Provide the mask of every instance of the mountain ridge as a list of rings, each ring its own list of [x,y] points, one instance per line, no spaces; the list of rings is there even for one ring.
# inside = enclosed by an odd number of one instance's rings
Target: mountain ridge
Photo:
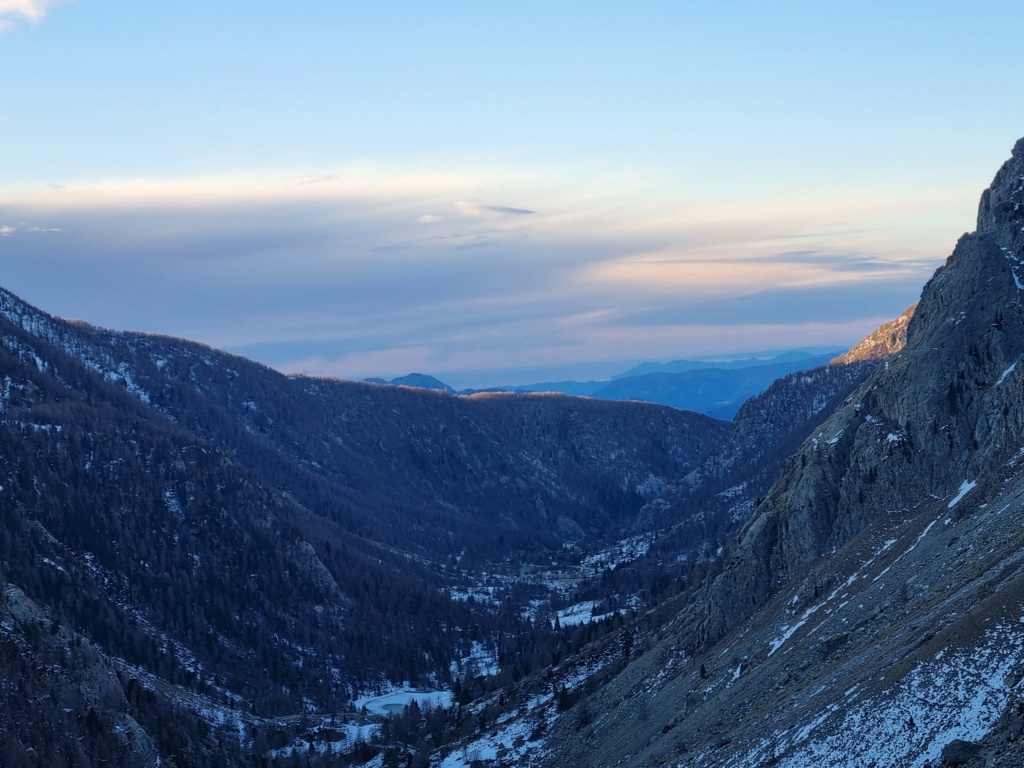
[[[521,550],[542,561],[585,534],[630,518],[663,481],[691,468],[727,426],[710,418],[646,404],[615,404],[553,396],[494,395],[463,398],[433,391],[285,376],[261,365],[191,342],[160,336],[112,331],[59,320],[0,289],[0,463],[0,580],[22,591],[38,612],[75,628],[74,638],[91,639],[132,678],[171,691],[160,716],[192,728],[170,701],[182,691],[246,704],[259,717],[342,707],[359,691],[387,680],[447,684],[453,663],[504,631],[530,640],[530,621],[450,596],[482,571],[510,570],[503,558]],[[110,728],[124,702],[96,714]],[[524,591],[516,606],[541,596]]]

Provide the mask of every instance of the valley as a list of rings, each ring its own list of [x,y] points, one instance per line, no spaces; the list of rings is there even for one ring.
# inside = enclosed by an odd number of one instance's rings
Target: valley
[[[0,290],[0,684],[1,760],[5,766],[416,766],[440,768],[591,766],[1021,765],[1024,666],[1024,407],[1020,395],[1024,332],[1017,253],[1024,249],[1024,139],[982,196],[976,232],[965,235],[910,309],[840,357],[782,377],[740,406],[731,422],[651,403],[510,392],[462,395],[435,389],[288,375],[193,342],[62,321]]]
[[[302,750],[349,756],[380,754],[384,711],[359,705],[394,693],[471,707],[436,744],[458,737],[470,713],[483,720],[506,704],[471,704],[498,692],[505,701],[512,686],[655,608],[721,552],[708,538],[725,536],[742,517],[734,510],[765,490],[766,482],[710,468],[753,446],[743,431],[773,408],[784,380],[747,406],[751,416],[730,425],[698,414],[635,402],[615,403],[553,395],[490,393],[467,396],[425,390],[283,376],[248,361],[181,340],[112,331],[50,317],[8,293],[0,293],[4,381],[0,426],[5,430],[3,572],[11,614],[33,617],[10,622],[10,660],[20,660],[36,631],[49,632],[54,654],[67,643],[93,643],[109,693],[90,706],[99,732],[128,716],[141,735],[128,751],[144,764],[152,752],[192,764],[243,760],[247,749],[285,765]],[[855,364],[835,368],[837,390],[783,398],[791,405],[811,399],[810,415],[850,390],[866,371]],[[7,711],[12,754],[28,755],[36,731],[16,698]],[[559,695],[534,693],[533,705],[564,706],[593,665],[585,661]],[[779,452],[774,440],[794,440],[790,422],[783,435],[759,432],[759,449]],[[730,503],[716,512],[686,495],[720,495]],[[175,751],[170,733],[193,733],[186,752]],[[58,740],[50,760],[76,752]],[[173,730],[166,734],[145,719],[156,716]],[[684,493],[674,484],[689,475]]]

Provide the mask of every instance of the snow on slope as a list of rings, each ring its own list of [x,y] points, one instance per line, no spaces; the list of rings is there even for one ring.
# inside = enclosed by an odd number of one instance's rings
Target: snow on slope
[[[920,768],[939,759],[943,747],[952,740],[979,741],[992,727],[1006,705],[1017,678],[1012,675],[1024,662],[1024,617],[1016,624],[1003,624],[986,633],[985,641],[969,652],[939,653],[934,660],[923,663],[881,695],[860,700],[855,690],[848,691],[846,708],[831,706],[801,729],[773,735],[742,758],[739,764],[750,765],[786,753],[777,764],[786,768],[815,768],[833,765],[882,765],[897,768]],[[824,725],[829,734],[818,738],[814,733]]]

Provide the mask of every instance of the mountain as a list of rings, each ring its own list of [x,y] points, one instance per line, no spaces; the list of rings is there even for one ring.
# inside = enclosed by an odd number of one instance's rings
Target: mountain
[[[666,481],[692,470],[728,427],[705,416],[652,405],[504,394],[461,397],[430,390],[285,376],[239,357],[179,339],[106,330],[54,318],[0,289],[0,659],[6,696],[0,698],[0,757],[4,765],[91,765],[118,755],[117,765],[153,765],[153,756],[180,766],[252,764],[271,747],[255,747],[257,734],[293,727],[290,715],[343,711],[359,693],[386,684],[449,685],[465,659],[487,648],[496,656],[551,634],[522,615],[547,593],[516,579],[525,564],[557,560],[567,543],[629,522]],[[500,581],[501,605],[455,597],[486,577]]]
[[[671,543],[692,558],[697,552],[696,547],[707,548],[722,540],[740,523],[744,523],[782,473],[785,462],[815,430],[877,367],[902,349],[906,340],[906,330],[914,311],[912,306],[895,320],[884,324],[845,354],[810,370],[790,374],[777,380],[762,393],[748,399],[739,410],[728,433],[695,470],[679,481],[671,484],[641,511],[641,528],[672,526],[675,536]]]
[[[847,352],[833,359],[831,364],[845,364],[866,361],[875,361],[887,359],[905,346],[908,325],[916,309],[916,303],[904,311],[897,319],[884,324]]]
[[[834,352],[823,355],[807,356],[798,355],[793,359],[728,368],[708,367],[680,372],[655,372],[615,379],[592,393],[591,397],[614,400],[637,400],[658,403],[678,408],[697,411],[723,419],[732,419],[745,400],[763,391],[775,381],[788,374],[816,367],[832,359]]]
[[[604,671],[592,674],[579,700],[565,710],[545,739],[551,765],[832,765],[921,766],[927,764],[1024,765],[1021,737],[1024,667],[1024,468],[1020,461],[1024,435],[1023,379],[1017,365],[1024,352],[1021,251],[1024,247],[1024,138],[980,199],[977,230],[961,238],[951,256],[927,284],[908,326],[905,347],[872,374],[801,446],[753,514],[706,572],[671,600],[676,608],[665,621],[637,624],[622,663],[623,636],[603,643]]]
[[[803,364],[805,368],[813,367],[814,363],[810,361],[828,354],[834,354],[834,350],[821,349],[813,351],[801,350],[793,350],[780,353],[765,353],[761,356],[717,361],[679,359],[667,363],[645,362],[611,378],[615,380],[641,376],[653,373],[683,373],[698,370],[714,369],[721,370],[736,370],[749,367],[774,364],[789,363]]]
[[[389,381],[379,378],[373,378],[363,380],[368,383],[389,384],[396,386],[402,386],[438,390],[450,393],[454,393],[455,390],[435,377],[429,375],[418,373],[410,373],[410,374],[392,379]]]
[[[644,529],[672,527],[674,536],[666,541],[691,558],[713,551],[739,523],[744,522],[781,474],[786,460],[832,411],[872,373],[879,361],[864,360],[854,363],[826,364],[806,371],[790,374],[774,382],[766,391],[747,400],[739,410],[728,433],[696,469],[666,488],[658,498],[648,503],[640,512],[640,527]]]
[[[577,381],[566,381],[548,382],[520,385],[512,385],[498,388],[504,390],[524,393],[531,392],[554,392],[583,397],[589,397],[606,385],[607,381],[592,380],[583,382]]]
[[[763,391],[774,381],[790,373],[810,369],[830,360],[836,352],[818,353],[797,350],[762,358],[750,358],[719,362],[678,360],[667,363],[644,363],[616,376],[609,381],[564,381],[508,386],[499,389],[518,392],[556,392],[578,396],[612,400],[634,400],[658,403],[681,409],[692,410],[723,419],[732,419],[745,400]]]

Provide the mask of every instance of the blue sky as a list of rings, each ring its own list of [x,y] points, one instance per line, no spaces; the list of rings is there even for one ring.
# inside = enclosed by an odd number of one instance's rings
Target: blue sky
[[[1022,6],[1009,2],[456,3],[452,2],[141,3],[118,0],[0,0],[0,284],[56,314],[116,327],[175,334],[201,340],[288,370],[356,377],[427,371],[461,386],[611,374],[627,362],[827,344],[847,345],[915,300],[925,280],[973,223],[977,198],[1024,129],[1024,104],[1015,94]]]

